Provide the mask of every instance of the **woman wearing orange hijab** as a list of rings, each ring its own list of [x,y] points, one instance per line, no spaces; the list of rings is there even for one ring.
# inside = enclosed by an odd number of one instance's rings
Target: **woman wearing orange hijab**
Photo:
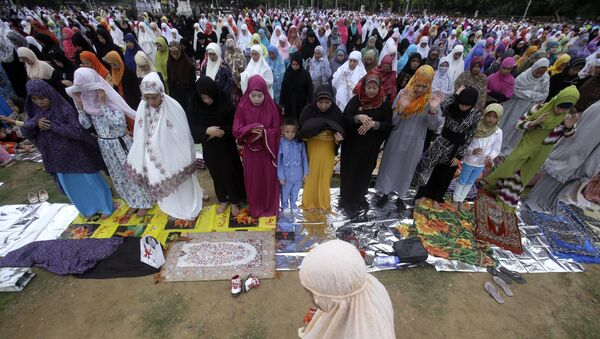
[[[139,87],[141,79],[138,78],[135,72],[125,67],[123,60],[119,54],[115,51],[110,51],[103,59],[110,67],[113,87],[132,109],[136,110],[142,97]]]
[[[440,92],[432,93],[432,83],[434,75],[434,70],[429,64],[419,67],[404,89],[399,92],[392,106],[393,111],[392,130],[386,142],[382,159],[375,187],[382,195],[378,202],[380,206],[384,205],[390,193],[394,192],[398,194],[397,204],[399,210],[403,210],[405,206],[402,200],[407,192],[418,164],[421,158],[428,128],[435,131],[442,123],[442,115],[439,106],[444,95]]]
[[[113,85],[112,77],[108,69],[100,62],[95,54],[91,52],[87,51],[83,51],[80,55],[81,62],[81,66],[94,69],[102,78],[110,84]]]

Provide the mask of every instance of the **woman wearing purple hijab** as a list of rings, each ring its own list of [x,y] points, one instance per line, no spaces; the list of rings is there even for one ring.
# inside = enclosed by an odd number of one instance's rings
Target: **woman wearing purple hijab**
[[[247,89],[240,101],[236,110],[233,127],[233,134],[237,140],[238,145],[243,147],[242,159],[243,163],[246,190],[250,213],[254,217],[261,217],[276,216],[279,203],[279,184],[277,174],[277,159],[280,137],[281,116],[278,108],[269,93],[265,80],[259,75],[254,75],[249,79]]]
[[[102,213],[102,219],[108,218],[113,212],[112,194],[100,172],[105,168],[98,146],[90,134],[80,125],[77,112],[57,91],[44,81],[34,79],[27,82],[26,86],[28,95],[25,107],[28,119],[21,128],[24,136],[36,145],[41,152],[45,170],[56,177],[65,193],[83,217],[88,217],[97,213]]]

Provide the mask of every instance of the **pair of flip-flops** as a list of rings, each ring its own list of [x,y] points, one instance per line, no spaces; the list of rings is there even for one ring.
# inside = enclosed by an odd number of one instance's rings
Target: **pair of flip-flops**
[[[524,284],[527,282],[525,280],[519,273],[509,270],[504,267],[499,267],[498,269],[491,267],[487,271],[493,276],[492,278],[496,285],[500,287],[507,296],[511,297],[514,295],[509,286],[514,281],[520,284]],[[484,289],[497,303],[503,304],[504,300],[495,285],[488,281],[484,285]]]

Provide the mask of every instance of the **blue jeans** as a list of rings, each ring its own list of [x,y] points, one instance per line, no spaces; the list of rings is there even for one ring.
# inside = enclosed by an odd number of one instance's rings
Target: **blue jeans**
[[[477,167],[469,165],[463,162],[463,164],[461,172],[459,177],[458,182],[463,185],[473,185],[475,182],[480,176],[484,169],[484,167]]]

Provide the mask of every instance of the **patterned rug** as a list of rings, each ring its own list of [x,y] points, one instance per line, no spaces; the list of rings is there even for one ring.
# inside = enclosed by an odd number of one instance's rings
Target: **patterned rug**
[[[204,206],[198,218],[193,222],[171,219],[156,206],[147,212],[145,216],[139,218],[135,215],[127,216],[128,207],[123,200],[118,199],[114,201],[115,207],[114,213],[107,220],[101,220],[99,214],[86,218],[79,215],[63,233],[60,238],[67,239],[80,238],[140,237],[150,235],[156,238],[164,245],[192,233],[250,231],[271,231],[275,229],[276,217],[265,217],[257,220],[248,215],[248,210],[243,208],[236,217],[230,216],[230,207],[222,214],[217,214],[217,205]]]
[[[495,198],[483,190],[480,190],[475,201],[475,221],[476,227],[474,233],[476,239],[490,243],[517,254],[523,254],[523,249],[521,239],[521,235],[518,226],[518,218],[516,214],[505,211],[502,207],[498,205]]]
[[[560,215],[552,215],[530,211],[528,212],[539,226],[542,230],[550,245],[554,255],[560,258],[572,259],[582,263],[600,263],[600,248],[594,245],[594,241],[589,229],[580,222],[573,210],[565,205],[561,204],[560,211]]]
[[[240,275],[243,279],[252,273],[262,279],[275,277],[275,241],[274,232],[236,232],[234,233],[206,233],[192,234],[187,238],[173,243],[169,249],[166,257],[166,261],[161,270],[160,281],[191,281],[228,280],[235,275]]]
[[[587,234],[592,242],[596,248],[600,248],[600,216],[594,212],[596,211],[584,210],[576,206],[570,205],[561,205],[565,210],[569,211],[570,216],[577,220],[585,229]]]
[[[470,264],[481,266],[496,266],[496,261],[492,256],[492,252],[489,244],[475,240],[473,233],[473,212],[465,206],[459,210],[450,204],[446,203],[440,204],[439,209],[434,208],[432,201],[428,199],[424,199],[420,204],[415,207],[414,218],[416,231],[428,253],[434,256],[454,260],[458,260]],[[404,232],[399,230],[400,233]]]

